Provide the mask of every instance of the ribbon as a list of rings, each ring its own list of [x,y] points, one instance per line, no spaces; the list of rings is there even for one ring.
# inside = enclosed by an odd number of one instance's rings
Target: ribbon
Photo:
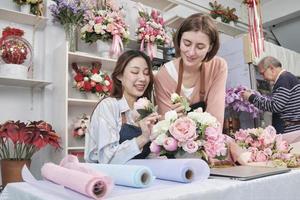
[[[149,42],[148,41],[147,45],[146,49],[147,47],[147,53],[151,60],[155,57],[156,57],[156,49],[154,48],[154,44]]]
[[[110,54],[113,55],[119,56],[123,50],[124,49],[121,37],[119,36],[121,35],[116,34],[112,36],[114,37],[113,38],[112,45],[110,50]]]

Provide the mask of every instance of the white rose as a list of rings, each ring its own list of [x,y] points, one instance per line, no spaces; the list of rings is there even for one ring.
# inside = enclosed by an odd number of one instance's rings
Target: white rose
[[[89,81],[89,78],[88,77],[84,77],[84,81]]]
[[[156,124],[153,126],[152,132],[151,139],[155,139],[158,135],[167,133],[168,130],[170,125],[170,122],[166,120],[161,120],[163,121],[160,121]]]
[[[100,34],[102,30],[102,25],[100,24],[96,24],[95,23],[94,28],[96,34]]]
[[[168,122],[172,122],[175,121],[178,117],[177,112],[173,110],[166,112],[165,115],[165,120],[170,121]]]
[[[98,74],[94,74],[91,76],[91,80],[92,80],[99,83],[103,81],[103,78]]]
[[[180,96],[176,93],[172,93],[171,96],[171,102],[174,103],[181,101],[180,100]]]
[[[109,86],[110,84],[111,83],[107,80],[104,81],[105,86]]]

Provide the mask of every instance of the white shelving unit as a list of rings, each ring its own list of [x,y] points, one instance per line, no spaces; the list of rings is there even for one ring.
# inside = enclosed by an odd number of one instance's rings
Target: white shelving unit
[[[168,0],[150,0],[152,1],[146,0],[131,0],[138,3],[141,3],[145,5],[156,9],[162,11],[166,11],[176,6],[177,4],[174,3]]]
[[[68,52],[67,43],[57,48],[55,52],[56,56],[60,58],[55,61],[56,71],[57,75],[53,81],[54,87],[57,88],[54,92],[53,97],[53,102],[62,102],[58,106],[54,108],[54,115],[57,116],[55,124],[59,125],[58,129],[62,136],[62,146],[64,149],[63,153],[58,160],[67,154],[72,154],[77,155],[81,154],[84,150],[84,139],[77,139],[72,136],[73,124],[77,117],[81,116],[84,113],[90,115],[98,100],[87,99],[86,95],[73,87],[72,66],[73,61],[79,64],[90,64],[93,62],[102,62],[102,70],[110,74],[111,74],[116,63],[115,59],[106,58],[83,52]]]
[[[21,24],[31,25],[39,29],[41,29],[45,28],[46,24],[48,19],[45,17],[37,16],[30,14],[26,14],[11,10],[0,8],[0,19],[4,20]]]
[[[51,82],[39,80],[27,79],[20,79],[5,77],[0,76],[0,85],[12,86],[21,87],[41,88],[42,88],[50,84],[51,84]]]

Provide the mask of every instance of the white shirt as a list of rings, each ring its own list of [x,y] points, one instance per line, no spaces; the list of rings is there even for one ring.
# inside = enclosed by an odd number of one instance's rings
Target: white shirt
[[[178,73],[174,64],[173,61],[171,61],[169,62],[164,64],[166,68],[167,71],[172,78],[177,82],[178,77]],[[186,97],[190,99],[194,89],[194,87],[190,88],[187,88],[182,85],[181,90],[182,88],[182,91]]]
[[[138,146],[135,138],[123,142],[119,144],[120,137],[119,133],[121,129],[122,124],[121,113],[124,112],[128,123],[133,125],[132,113],[125,98],[119,99],[109,97],[102,100],[98,105],[95,110],[93,114],[89,128],[89,132],[86,136],[85,147],[85,160],[88,162],[109,163],[114,164],[123,164],[141,152]]]

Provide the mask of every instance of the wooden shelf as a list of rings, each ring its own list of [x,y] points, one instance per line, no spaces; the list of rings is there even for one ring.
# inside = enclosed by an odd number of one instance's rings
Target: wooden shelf
[[[108,58],[92,55],[88,53],[76,51],[77,52],[70,52],[68,53],[69,57],[69,64],[72,64],[73,62],[84,63],[89,62],[87,63],[96,62],[101,62],[102,64],[103,70],[108,71],[113,71],[113,67],[111,66],[115,66],[117,60],[115,59]]]
[[[41,80],[25,79],[20,79],[5,77],[0,76],[0,85],[14,86],[21,87],[27,87],[38,88],[42,88],[52,83],[50,82]]]
[[[99,101],[95,100],[82,99],[68,98],[68,99],[68,105],[73,106],[93,106]]]
[[[177,4],[174,3],[170,1],[166,0],[150,0],[152,1],[146,0],[131,0],[138,3],[142,3],[142,4],[156,9],[162,11],[166,11],[176,6]]]
[[[36,28],[41,29],[45,28],[46,24],[48,19],[44,17],[34,15],[30,14],[26,14],[16,11],[0,8],[0,19],[12,22],[29,25],[35,26]]]

